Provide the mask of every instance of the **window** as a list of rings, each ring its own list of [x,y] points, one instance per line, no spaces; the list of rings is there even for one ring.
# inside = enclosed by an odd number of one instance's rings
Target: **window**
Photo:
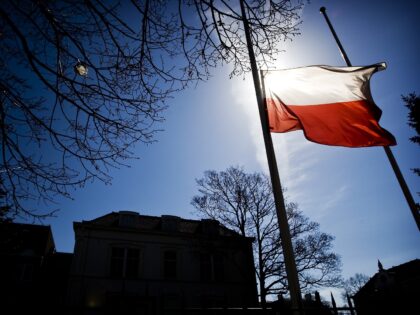
[[[200,277],[202,281],[224,281],[224,269],[223,256],[219,253],[201,253],[200,258]]]
[[[135,278],[138,276],[139,262],[139,250],[137,249],[129,248],[127,249],[126,250],[126,257],[125,272],[125,276],[131,278]]]
[[[111,276],[118,277],[123,277],[124,273],[124,263],[125,249],[123,248],[112,248],[111,257],[111,265],[110,272]]]
[[[164,278],[167,279],[175,279],[177,275],[177,253],[174,251],[169,250],[164,252]]]
[[[203,281],[210,281],[212,278],[212,272],[211,259],[211,255],[208,253],[202,253],[200,256],[200,279]]]
[[[140,253],[139,249],[117,247],[113,247],[111,253],[110,276],[115,277],[134,278],[138,277],[139,263],[139,259]]]
[[[179,217],[170,215],[162,215],[161,223],[162,225],[162,229],[163,231],[174,232],[178,231],[178,227],[180,219]]]
[[[135,212],[127,211],[120,211],[119,214],[119,226],[122,227],[129,228],[133,228],[135,227],[137,223],[139,218],[139,214]]]
[[[223,258],[222,254],[218,253],[214,254],[213,255],[213,279],[216,281],[223,281],[224,279],[224,267]]]

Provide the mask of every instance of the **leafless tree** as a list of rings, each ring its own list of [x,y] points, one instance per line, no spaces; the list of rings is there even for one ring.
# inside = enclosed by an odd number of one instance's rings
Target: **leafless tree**
[[[420,146],[420,97],[415,93],[410,93],[406,96],[401,96],[405,107],[409,109],[408,118],[408,124],[411,128],[415,130],[416,133],[417,134],[409,138],[411,142],[415,143]],[[413,168],[412,171],[420,177],[420,168]]]
[[[266,1],[258,0],[144,0],[118,1],[82,0],[2,0],[0,4],[0,166],[1,188],[7,193],[6,202],[12,206],[10,216],[27,215],[39,219],[51,212],[36,212],[33,200],[53,202],[57,195],[70,197],[69,188],[80,186],[93,179],[110,182],[109,168],[125,165],[127,159],[133,157],[132,149],[135,142],[152,143],[159,127],[168,98],[176,92],[209,77],[211,68],[228,63],[232,64],[232,75],[240,75],[250,69],[238,1],[244,1],[252,33],[254,47],[261,63],[270,62],[279,50],[278,43],[297,35],[298,30],[300,2],[281,0]]]
[[[351,297],[361,289],[369,280],[369,276],[360,273],[356,273],[354,276],[350,277],[344,281],[343,282],[343,287],[345,292],[342,295],[343,299],[347,298],[347,295]]]
[[[267,295],[286,294],[288,285],[277,220],[270,179],[265,175],[260,173],[246,173],[239,167],[230,167],[225,172],[207,171],[202,178],[197,180],[199,194],[193,197],[192,204],[202,216],[215,219],[244,236],[255,237],[254,247],[255,269],[259,285],[260,300],[262,305],[265,306]],[[295,203],[287,203],[287,213],[301,288],[305,291],[323,286],[339,286],[341,282],[341,258],[332,251],[333,237],[320,231],[318,223],[310,221],[298,208]]]

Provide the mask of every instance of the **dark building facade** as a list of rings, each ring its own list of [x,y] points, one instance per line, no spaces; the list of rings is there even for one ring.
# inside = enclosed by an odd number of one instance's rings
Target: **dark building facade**
[[[122,211],[111,213],[90,221],[74,222],[75,240],[74,254],[57,252],[50,226],[12,223],[0,224],[0,314],[32,313],[53,314],[179,314],[186,309],[216,307],[251,307],[257,305],[257,288],[253,263],[252,238],[243,237],[213,220],[188,220],[173,216],[144,216],[134,212]]]
[[[73,313],[79,313],[82,309],[85,314],[125,313],[130,314],[163,314],[175,309],[210,307],[240,307],[257,305],[257,288],[253,264],[252,239],[243,237],[213,220],[188,220],[173,216],[144,216],[134,212],[123,211],[111,213],[93,220],[73,223],[76,238],[73,262],[69,281],[68,306]]]
[[[67,283],[73,254],[56,252],[52,233],[49,226],[12,223],[1,223],[0,228],[0,296],[2,301],[0,307],[8,315],[30,310],[31,312],[40,311],[44,313],[51,313],[63,311],[67,290]]]
[[[372,315],[395,314],[417,314],[420,310],[420,260],[416,259],[411,261],[388,269],[384,269],[381,263],[378,261],[379,270],[353,297],[358,315]]]

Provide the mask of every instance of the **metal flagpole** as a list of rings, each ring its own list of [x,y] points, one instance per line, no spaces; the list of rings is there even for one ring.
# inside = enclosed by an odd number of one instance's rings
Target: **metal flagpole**
[[[263,98],[262,87],[259,75],[250,32],[251,32],[244,5],[243,0],[240,0],[241,11],[248,50],[259,112],[266,152],[275,202],[278,222],[284,255],[285,264],[291,299],[293,309],[301,311],[302,307],[301,293],[291,237],[290,231],[287,219],[285,203],[278,171],[272,139],[270,134],[265,102]]]
[[[383,146],[384,150],[395,174],[411,211],[418,228],[420,231],[420,209],[416,204],[402,174],[395,158],[389,146]],[[321,6],[320,11],[323,15],[336,42],[338,46],[340,52],[348,67],[352,66],[352,65],[338,37],[326,13],[326,8]]]

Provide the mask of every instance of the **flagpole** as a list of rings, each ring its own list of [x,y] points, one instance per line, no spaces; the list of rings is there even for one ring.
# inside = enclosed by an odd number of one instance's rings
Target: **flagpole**
[[[401,188],[411,211],[418,228],[420,231],[420,209],[416,204],[409,189],[403,176],[396,160],[390,147],[388,145],[383,147],[389,161]],[[347,66],[351,67],[352,65],[332,25],[326,13],[326,8],[321,6],[320,11],[323,15],[336,42],[338,46],[340,52],[347,65]]]
[[[288,223],[284,198],[283,194],[272,140],[269,128],[266,106],[264,99],[254,51],[251,36],[251,32],[244,5],[243,0],[240,0],[241,11],[248,50],[255,89],[258,106],[262,129],[266,152],[275,202],[276,207],[276,211],[283,251],[284,255],[285,265],[292,306],[295,311],[302,309],[301,293],[296,265],[290,231]]]

